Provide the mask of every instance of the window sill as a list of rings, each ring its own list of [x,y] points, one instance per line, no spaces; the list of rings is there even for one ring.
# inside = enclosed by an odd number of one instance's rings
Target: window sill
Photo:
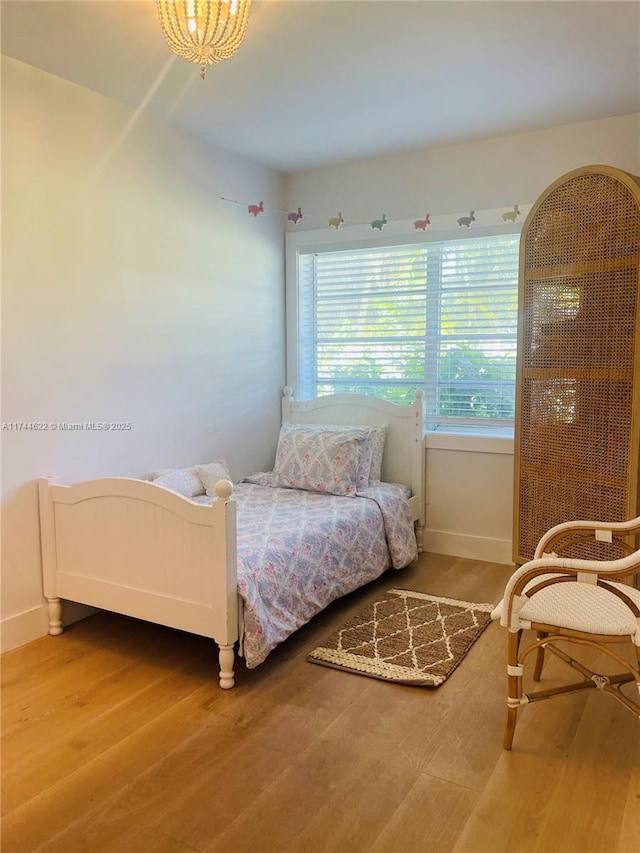
[[[439,431],[426,432],[424,446],[428,449],[455,451],[491,453],[514,455],[514,441],[513,437],[455,433],[446,433]]]

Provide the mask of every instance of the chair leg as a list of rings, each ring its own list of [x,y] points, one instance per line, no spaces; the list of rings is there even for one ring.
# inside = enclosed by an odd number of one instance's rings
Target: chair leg
[[[511,750],[517,721],[517,708],[513,707],[509,707],[508,710],[507,724],[503,738],[503,748],[506,750]]]
[[[504,749],[511,750],[517,719],[517,714],[522,696],[522,666],[518,663],[519,648],[522,635],[522,630],[514,632],[510,631],[508,641],[508,695],[507,700],[508,710],[507,723],[503,740]]]
[[[534,682],[540,681],[544,664],[545,656],[545,650],[544,646],[540,646],[537,651],[533,677]],[[547,634],[544,632],[537,632],[537,639],[540,640],[546,638]]]

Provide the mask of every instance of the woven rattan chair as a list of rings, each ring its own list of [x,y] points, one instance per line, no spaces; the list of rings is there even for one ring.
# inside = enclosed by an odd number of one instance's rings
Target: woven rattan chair
[[[508,582],[503,599],[491,615],[508,629],[508,716],[503,745],[505,749],[511,749],[519,708],[528,703],[595,687],[612,696],[640,718],[640,705],[620,690],[622,685],[634,681],[640,693],[640,591],[629,584],[635,574],[640,573],[640,550],[632,550],[640,525],[640,517],[627,522],[609,524],[589,521],[577,521],[558,525],[546,533],[539,542],[533,559],[516,570]],[[546,649],[583,675],[582,681],[563,686],[524,693],[523,688],[523,672],[525,660],[536,651],[533,680],[540,681]],[[569,654],[586,645],[602,651],[624,671],[614,675],[597,674]],[[593,560],[562,557],[562,552],[574,552],[588,539],[593,547],[594,538],[609,553],[627,554],[616,559]],[[633,664],[619,653],[623,643],[631,644],[635,653],[630,654]],[[521,643],[524,629],[532,629],[537,635],[526,646]]]

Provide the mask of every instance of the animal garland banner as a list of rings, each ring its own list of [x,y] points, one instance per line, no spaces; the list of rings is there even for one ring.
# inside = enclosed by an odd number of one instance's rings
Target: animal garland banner
[[[354,225],[370,225],[371,229],[381,232],[388,223],[387,215],[383,212],[381,217],[369,220],[356,219],[344,217],[342,211],[338,211],[336,215],[306,214],[299,205],[296,210],[289,211],[272,208],[265,208],[263,199],[257,202],[247,203],[222,196],[218,196],[219,200],[230,203],[246,206],[247,212],[255,218],[266,212],[274,213],[285,216],[287,223],[295,226],[305,218],[325,221],[329,227],[338,230],[345,224]],[[485,221],[479,223],[472,208],[469,213],[455,218],[459,227],[470,228],[475,224],[487,225],[496,223]],[[500,217],[503,223],[515,223],[522,213],[517,203],[511,209],[503,212]],[[417,231],[425,231],[432,225],[431,212],[425,212],[424,217],[413,220],[413,228]]]

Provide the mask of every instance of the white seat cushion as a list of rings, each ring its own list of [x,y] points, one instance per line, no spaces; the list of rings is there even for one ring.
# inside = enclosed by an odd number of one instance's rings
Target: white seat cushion
[[[589,633],[618,636],[635,635],[639,627],[632,611],[615,595],[595,585],[572,581],[567,581],[549,586],[535,594],[520,610],[519,617],[521,621],[541,623]],[[611,585],[621,590],[640,608],[640,591],[626,585],[612,582]],[[547,574],[537,578],[525,587],[525,593],[543,580],[560,575]],[[503,604],[503,600],[492,612],[492,619],[501,619]]]

